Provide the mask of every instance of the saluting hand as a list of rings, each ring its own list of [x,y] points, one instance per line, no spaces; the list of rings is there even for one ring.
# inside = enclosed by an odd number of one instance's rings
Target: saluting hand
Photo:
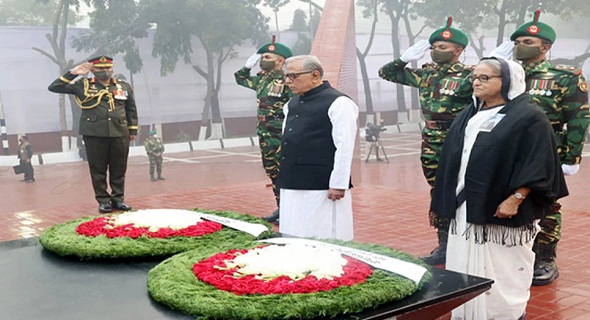
[[[70,71],[72,74],[77,75],[85,75],[90,72],[93,66],[93,64],[89,62],[85,62],[77,66]]]

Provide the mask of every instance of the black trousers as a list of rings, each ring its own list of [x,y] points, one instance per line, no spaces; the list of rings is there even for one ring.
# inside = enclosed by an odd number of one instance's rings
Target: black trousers
[[[31,163],[26,161],[20,160],[19,159],[19,164],[23,167],[24,173],[24,180],[33,180],[34,178],[34,169]]]
[[[102,203],[106,203],[115,202],[119,203],[124,201],[125,178],[129,149],[129,137],[105,137],[83,136],[90,172],[92,184],[97,202]],[[107,171],[111,193],[109,194],[107,187]]]

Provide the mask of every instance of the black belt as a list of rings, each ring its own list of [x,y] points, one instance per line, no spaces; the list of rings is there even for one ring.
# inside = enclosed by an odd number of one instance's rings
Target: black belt
[[[284,115],[257,115],[257,117],[258,121],[262,122],[277,121],[281,121],[284,119]]]
[[[465,190],[464,188],[457,194],[456,199],[456,208],[459,208],[466,200]]]
[[[452,124],[453,120],[427,120],[425,121],[427,129],[438,130],[448,130]]]

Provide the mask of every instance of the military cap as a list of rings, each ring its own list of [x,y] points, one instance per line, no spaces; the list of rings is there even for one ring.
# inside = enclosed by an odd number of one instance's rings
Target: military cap
[[[273,35],[272,42],[264,44],[264,45],[259,48],[257,52],[258,54],[269,53],[273,53],[281,56],[285,58],[290,58],[293,54],[291,49],[285,45],[280,43],[276,42],[275,41],[276,36]]]
[[[149,130],[149,135],[153,135],[157,134],[157,130],[151,130],[150,132]]]
[[[552,27],[544,23],[538,21],[540,16],[540,10],[536,10],[534,16],[533,21],[525,23],[516,29],[516,31],[511,35],[510,40],[513,41],[520,36],[531,36],[543,39],[549,41],[552,45],[556,38],[556,33]]]
[[[468,44],[468,36],[463,32],[457,29],[451,27],[453,19],[450,15],[447,20],[446,26],[435,31],[431,35],[429,39],[430,45],[437,41],[445,41],[461,45],[461,46],[466,47]]]
[[[87,61],[91,63],[96,67],[112,67],[113,65],[113,58],[106,56],[102,55],[89,60]]]

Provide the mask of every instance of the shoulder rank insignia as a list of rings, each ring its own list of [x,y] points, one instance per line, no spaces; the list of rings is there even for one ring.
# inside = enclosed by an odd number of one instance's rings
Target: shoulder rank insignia
[[[564,71],[566,71],[572,73],[575,75],[579,75],[582,73],[582,69],[577,67],[566,65],[557,65],[553,67],[557,70]]]

